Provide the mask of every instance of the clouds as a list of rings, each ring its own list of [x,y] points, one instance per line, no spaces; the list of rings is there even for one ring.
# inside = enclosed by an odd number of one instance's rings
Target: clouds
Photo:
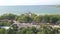
[[[57,5],[58,4],[59,5],[60,4],[60,0],[0,0],[0,5]]]

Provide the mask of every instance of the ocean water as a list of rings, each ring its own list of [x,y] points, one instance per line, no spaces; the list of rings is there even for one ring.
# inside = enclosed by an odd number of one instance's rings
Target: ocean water
[[[60,14],[60,7],[58,7],[54,5],[29,5],[31,6],[27,5],[29,6],[25,5],[26,6],[20,5],[22,6],[0,6],[0,16],[2,14],[9,13],[18,14],[16,15],[21,14],[31,12],[31,13],[42,14]]]

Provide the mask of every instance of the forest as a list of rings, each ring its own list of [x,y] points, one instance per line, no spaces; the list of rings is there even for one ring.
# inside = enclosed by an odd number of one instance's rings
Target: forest
[[[56,24],[60,24],[60,15],[59,14],[53,15],[54,14],[50,15],[39,15],[32,13],[30,14],[23,14],[19,15],[13,14],[4,14],[0,16],[0,20],[8,19],[9,20],[15,20],[20,22],[21,23],[30,23],[34,22],[41,23],[49,23]]]
[[[45,23],[58,24],[59,26],[60,22],[60,15],[56,14],[57,15],[38,15],[33,13],[31,14],[23,14],[19,15],[13,14],[6,14],[0,15],[0,20],[8,19],[9,20],[15,20],[20,22],[21,23],[34,23],[32,22],[41,23]],[[44,24],[41,24],[39,28],[33,27],[29,27],[25,28],[23,27],[19,29],[18,30],[18,26],[16,25],[11,26],[14,28],[12,29],[10,28],[7,30],[3,28],[0,28],[0,34],[60,34],[60,28],[53,28],[49,26],[45,26]],[[10,22],[0,22],[0,26],[9,26],[13,23]]]
[[[25,28],[23,27],[18,30],[17,28],[18,28],[16,25],[12,27],[14,28],[12,30],[11,28],[7,30],[2,28],[0,28],[0,34],[60,34],[60,28],[54,28],[42,25],[38,28],[34,27],[29,27]]]

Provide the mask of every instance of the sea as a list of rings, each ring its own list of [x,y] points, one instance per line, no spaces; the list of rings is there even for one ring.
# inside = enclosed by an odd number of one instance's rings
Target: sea
[[[58,5],[17,5],[13,6],[0,6],[0,15],[10,13],[20,15],[20,14],[29,13],[29,12],[34,13],[39,15],[50,14],[60,14],[60,6]]]

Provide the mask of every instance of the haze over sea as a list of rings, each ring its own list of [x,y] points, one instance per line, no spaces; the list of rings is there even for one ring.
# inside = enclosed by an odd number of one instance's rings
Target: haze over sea
[[[27,5],[23,6],[25,5],[22,5],[18,6],[0,6],[0,15],[3,14],[7,13],[20,14],[31,12],[31,13],[42,14],[40,15],[47,14],[60,14],[60,6],[58,7],[55,5]]]

